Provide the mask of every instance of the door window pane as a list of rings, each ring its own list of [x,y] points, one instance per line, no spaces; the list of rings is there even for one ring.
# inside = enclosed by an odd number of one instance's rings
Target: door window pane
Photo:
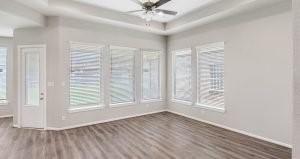
[[[34,52],[30,52],[25,54],[25,91],[26,105],[39,105],[39,54]]]
[[[6,103],[7,101],[7,78],[6,80],[7,76],[7,48],[1,47],[0,48],[0,103]]]

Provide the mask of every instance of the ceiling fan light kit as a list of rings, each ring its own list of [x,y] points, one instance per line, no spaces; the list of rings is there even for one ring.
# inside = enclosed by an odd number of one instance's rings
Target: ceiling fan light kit
[[[141,6],[142,8],[141,10],[137,10],[126,12],[129,13],[134,13],[143,12],[140,17],[148,22],[150,21],[156,16],[170,15],[174,16],[178,13],[177,12],[168,10],[161,9],[157,9],[161,6],[172,0],[130,0],[137,4]]]

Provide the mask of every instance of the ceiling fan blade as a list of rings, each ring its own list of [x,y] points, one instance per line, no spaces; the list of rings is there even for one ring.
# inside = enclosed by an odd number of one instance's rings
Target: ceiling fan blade
[[[170,1],[172,0],[160,0],[153,5],[157,8],[161,6]]]
[[[164,14],[173,15],[177,15],[177,12],[168,10],[161,9],[157,9],[155,10],[157,13],[162,12]]]
[[[130,0],[133,2],[141,6],[143,6],[143,3],[141,1],[137,0]]]
[[[127,13],[132,13],[143,12],[145,10],[135,10],[126,12]]]

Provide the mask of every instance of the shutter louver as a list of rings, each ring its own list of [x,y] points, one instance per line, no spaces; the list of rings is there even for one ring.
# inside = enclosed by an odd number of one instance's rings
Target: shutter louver
[[[0,103],[6,103],[7,101],[7,78],[6,80],[7,76],[7,48],[1,47],[0,48]]]
[[[224,109],[225,102],[224,101],[224,43],[214,43],[216,44],[211,44],[207,45],[197,48],[197,56],[198,78],[197,76],[198,90],[198,104],[219,109]]]
[[[160,52],[156,51],[143,51],[143,58],[142,77],[142,86],[143,94],[142,92],[143,98],[142,96],[143,100],[153,100],[160,99],[161,95],[160,90]]]
[[[119,47],[111,47],[110,51],[111,55],[111,75],[110,88],[111,94],[111,104],[129,103],[133,103],[135,100],[135,57],[136,49],[125,48]]]
[[[75,43],[71,43],[70,52],[71,63],[70,80],[70,103],[72,107],[76,108],[85,106],[98,105],[102,102],[101,93],[102,89],[102,83],[101,79],[102,75],[102,57],[104,46],[91,45],[87,44]]]
[[[173,95],[175,100],[190,102],[192,101],[191,79],[191,50],[184,50],[180,51],[176,51],[174,56],[173,77],[174,77],[173,82]]]

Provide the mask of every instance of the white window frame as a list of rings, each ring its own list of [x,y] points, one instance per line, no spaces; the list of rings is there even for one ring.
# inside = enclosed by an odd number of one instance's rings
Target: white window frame
[[[136,88],[134,88],[134,92],[133,94],[134,100],[133,102],[115,103],[111,103],[111,71],[110,71],[109,71],[109,75],[108,82],[109,84],[108,89],[109,87],[108,95],[108,99],[109,107],[113,108],[120,107],[133,106],[138,104],[139,99],[137,97],[137,89],[138,89],[137,85],[138,77],[137,79],[138,74],[137,73],[138,55],[141,51],[141,49],[131,47],[127,47],[114,45],[109,45],[108,48],[109,56],[109,60],[110,58],[111,60],[111,48],[114,48],[127,49],[135,51],[134,58],[134,74],[135,72],[134,78],[134,82],[133,86]],[[108,68],[111,70],[111,61],[110,59]]]
[[[189,53],[191,56],[192,57],[193,52],[192,49],[193,48],[186,48],[184,49],[180,49],[171,51],[172,57],[172,62],[171,73],[172,87],[171,92],[172,90],[171,97],[171,102],[187,105],[189,106],[193,104],[193,79],[192,81],[193,77],[192,66],[192,61],[193,59],[191,58],[191,88],[191,101],[186,101],[178,99],[175,98],[175,88],[174,90],[175,86],[175,80],[174,73],[175,61],[176,63],[175,58],[176,56],[182,54],[188,54],[183,52],[185,51],[189,51]]]
[[[215,45],[220,44],[224,45],[224,74],[225,72],[225,42],[212,42],[214,43],[209,43],[205,44],[195,47],[196,59],[196,70],[197,70],[195,75],[196,77],[196,100],[194,106],[196,107],[205,109],[219,112],[224,113],[226,112],[226,104],[224,104],[223,108],[220,108],[213,106],[199,103],[198,99],[199,91],[199,84],[198,80],[199,70],[198,58],[199,54],[198,53],[198,49],[212,45]],[[224,101],[225,99],[225,78],[223,82],[224,86]]]
[[[146,49],[142,49],[141,52],[141,59],[140,57],[141,63],[141,70],[140,75],[141,73],[141,84],[140,82],[141,90],[141,103],[147,103],[158,102],[163,101],[162,94],[162,63],[163,65],[162,60],[162,51],[160,50],[154,50]],[[144,91],[143,88],[143,70],[144,62],[143,57],[145,56],[143,56],[145,51],[153,52],[154,53],[158,53],[159,55],[159,98],[157,99],[144,99],[143,96]]]
[[[0,47],[5,48],[6,48],[6,100],[3,102],[1,103],[0,101],[0,106],[7,106],[9,104],[10,94],[10,89],[9,91],[10,83],[10,73],[11,75],[10,68],[11,59],[10,56],[11,58],[10,54],[10,50],[11,52],[9,45],[5,44],[0,44]]]
[[[69,103],[68,112],[70,113],[74,113],[88,111],[102,109],[105,107],[104,94],[104,84],[105,80],[103,75],[104,71],[104,59],[106,47],[105,45],[92,43],[77,42],[73,41],[69,41],[69,47],[68,45],[69,51],[68,49],[69,55],[69,69],[68,76],[69,74],[68,81],[68,105]],[[100,64],[102,66],[101,69],[101,77],[100,91],[100,103],[96,104],[84,105],[81,106],[83,107],[73,108],[72,109],[72,105],[70,103],[70,85],[71,73],[70,75],[71,69],[71,46],[73,45],[87,45],[97,47],[100,49],[104,49],[104,51],[102,52]]]

